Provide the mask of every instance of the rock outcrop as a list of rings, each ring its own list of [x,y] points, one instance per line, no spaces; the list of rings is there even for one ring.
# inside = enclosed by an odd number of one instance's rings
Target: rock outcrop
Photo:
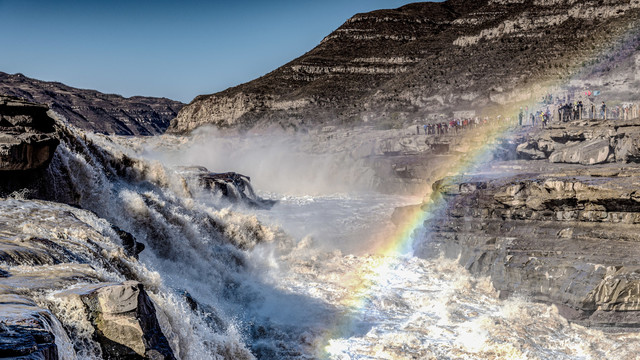
[[[624,122],[590,120],[565,124],[556,124],[550,129],[539,129],[517,139],[517,154],[520,160],[494,161],[480,174],[446,178],[434,183],[432,201],[441,204],[442,211],[433,211],[425,224],[428,228],[426,237],[417,242],[416,253],[429,258],[442,252],[449,257],[456,258],[473,273],[490,276],[494,286],[504,296],[517,293],[539,301],[555,304],[567,318],[591,326],[637,327],[640,322],[640,278],[637,273],[640,266],[640,198],[637,193],[637,179],[640,174],[640,166],[634,158],[637,121]]]
[[[180,173],[186,177],[195,179],[201,187],[210,190],[235,203],[241,203],[253,207],[266,208],[270,208],[276,203],[273,200],[263,199],[256,194],[251,185],[249,177],[235,172],[217,173],[210,172],[207,168],[200,166],[192,166],[190,167],[180,167]]]
[[[112,359],[135,358],[162,359],[175,359],[173,352],[158,323],[155,307],[141,284],[134,281],[128,281],[121,284],[107,285],[96,288],[94,287],[80,296],[88,311],[90,320],[94,326],[105,358]]]
[[[530,132],[524,137],[518,140],[522,143],[517,145],[517,157],[521,159],[547,159],[553,163],[581,164],[585,165],[609,163],[638,163],[640,159],[640,145],[638,141],[640,134],[640,119],[626,120],[612,120],[608,121],[591,119],[589,120],[576,120],[564,123],[553,123],[548,130],[539,129]]]
[[[54,120],[47,115],[48,108],[44,105],[26,102],[12,97],[0,96],[0,173],[12,171],[21,171],[38,170],[46,167],[52,159],[55,150],[59,143],[59,138],[55,135]]]
[[[3,221],[0,225],[0,332],[0,357],[14,357],[34,359],[58,359],[60,353],[81,355],[83,351],[100,354],[106,359],[136,358],[141,359],[175,359],[174,353],[157,317],[156,306],[140,281],[149,281],[143,277],[144,271],[132,256],[128,256],[119,242],[119,235],[104,221],[87,211],[56,203],[37,201],[2,199],[0,206]]]
[[[221,127],[281,126],[287,128],[302,128],[323,123],[358,125],[365,123],[392,126],[410,120],[424,119],[463,110],[487,111],[493,107],[535,100],[550,88],[548,84],[569,79],[576,89],[596,87],[622,101],[638,95],[637,86],[633,86],[638,69],[635,60],[640,39],[639,25],[640,1],[624,0],[578,2],[573,0],[539,1],[448,0],[442,3],[429,2],[410,4],[394,10],[382,10],[355,15],[328,36],[316,47],[302,56],[260,78],[215,94],[199,96],[182,109],[169,128],[170,132],[187,132],[201,125],[212,124]]]
[[[168,127],[170,122],[184,105],[180,102],[164,98],[160,98],[136,96],[128,98],[113,94],[106,94],[93,90],[80,89],[71,87],[58,82],[47,82],[29,78],[21,74],[7,74],[0,71],[0,94],[19,97],[34,102],[48,105],[55,112],[63,116],[71,123],[79,128],[96,132],[121,135],[154,135],[163,133]]]

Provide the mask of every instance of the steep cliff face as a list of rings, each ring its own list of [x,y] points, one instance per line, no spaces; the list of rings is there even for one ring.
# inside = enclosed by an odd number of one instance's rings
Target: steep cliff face
[[[245,127],[271,123],[295,127],[326,122],[357,124],[382,120],[398,122],[461,109],[475,110],[528,100],[557,80],[572,80],[571,85],[579,87],[597,85],[604,89],[635,82],[635,51],[640,43],[637,33],[640,0],[591,1],[495,0],[486,1],[450,0],[442,3],[415,3],[393,10],[383,10],[355,15],[306,54],[260,78],[216,94],[199,96],[183,109],[172,123],[169,132],[185,132],[205,124]]]
[[[57,82],[47,82],[29,78],[21,74],[7,74],[0,71],[0,94],[19,97],[31,101],[48,105],[54,111],[64,116],[73,124],[83,129],[104,133],[123,135],[153,135],[163,133],[184,104],[169,99],[137,96],[128,98],[113,94],[104,94],[94,90],[77,89]]]

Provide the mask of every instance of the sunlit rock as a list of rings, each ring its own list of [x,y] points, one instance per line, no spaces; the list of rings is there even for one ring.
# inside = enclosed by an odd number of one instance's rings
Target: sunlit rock
[[[95,327],[98,340],[105,355],[109,358],[131,358],[137,356],[148,359],[175,359],[173,352],[159,325],[154,305],[141,284],[137,282],[129,281],[122,284],[106,285],[95,289],[81,295],[83,303],[87,306],[91,322]]]

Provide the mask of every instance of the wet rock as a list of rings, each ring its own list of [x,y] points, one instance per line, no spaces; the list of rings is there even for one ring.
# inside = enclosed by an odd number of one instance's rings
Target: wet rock
[[[16,293],[37,297],[44,293],[53,293],[55,298],[48,307],[56,314],[68,329],[74,342],[88,344],[99,354],[101,346],[104,353],[117,354],[109,358],[118,358],[123,354],[129,354],[134,358],[173,358],[171,349],[159,326],[154,305],[142,285],[134,281],[119,284],[110,282],[114,278],[137,278],[132,258],[125,254],[117,238],[109,238],[105,234],[114,236],[109,227],[92,213],[62,204],[33,200],[0,199],[0,212],[3,216],[0,225],[0,261],[8,267],[9,272],[0,275],[0,296],[16,297]],[[32,303],[24,298],[20,303],[22,313],[35,313],[38,317],[49,316],[54,322],[53,315],[40,309],[32,311],[22,303]],[[95,335],[103,340],[98,345],[87,330],[91,328],[92,323],[95,327]],[[0,301],[0,314],[4,315],[10,309]],[[77,311],[77,317],[69,318],[69,307]],[[76,329],[77,321],[85,322],[87,327]]]
[[[51,327],[53,315],[47,310],[37,307],[32,301],[16,295],[0,295],[0,338],[0,359],[8,358],[54,360],[58,359],[58,348],[55,342],[55,335]]]
[[[218,332],[223,332],[227,331],[227,326],[220,316],[218,315],[218,311],[214,308],[205,304],[200,303],[188,292],[184,290],[179,290],[178,292],[189,307],[192,311],[196,312],[202,316],[202,317],[211,328]]]
[[[145,249],[145,245],[143,243],[137,242],[133,235],[125,231],[114,225],[112,225],[112,229],[117,233],[121,240],[125,251],[128,255],[138,259],[138,255]]]
[[[155,306],[140,283],[132,281],[128,281],[121,284],[109,285],[100,287],[80,297],[89,310],[91,321],[95,327],[97,337],[106,358],[117,359],[126,358],[165,359],[175,359],[173,352],[166,337],[162,332],[156,316]]]
[[[206,189],[211,190],[230,200],[252,206],[263,208],[271,208],[275,203],[275,201],[263,199],[256,195],[250,183],[250,177],[235,172],[217,173],[210,172],[207,168],[200,166],[192,166],[190,167],[180,167],[181,172],[188,177],[195,178],[199,185]]]

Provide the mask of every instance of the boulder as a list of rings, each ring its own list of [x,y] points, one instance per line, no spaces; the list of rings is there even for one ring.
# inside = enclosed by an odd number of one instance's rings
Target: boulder
[[[547,155],[542,151],[538,149],[538,143],[530,141],[518,145],[516,149],[517,156],[519,159],[534,160],[546,159]]]
[[[47,114],[48,106],[26,102],[13,97],[0,96],[0,172],[34,170],[46,168],[51,160],[55,150],[59,144],[59,140],[55,133],[54,124],[54,119]]]
[[[610,160],[611,148],[609,139],[593,139],[559,149],[553,152],[549,157],[549,162],[562,163],[571,163],[589,165],[605,163]]]
[[[91,321],[95,327],[97,339],[101,346],[104,356],[111,359],[130,358],[159,359],[176,359],[167,339],[161,330],[153,303],[140,283],[133,281],[127,281],[121,284],[116,284],[100,287],[80,296],[89,311]]]

